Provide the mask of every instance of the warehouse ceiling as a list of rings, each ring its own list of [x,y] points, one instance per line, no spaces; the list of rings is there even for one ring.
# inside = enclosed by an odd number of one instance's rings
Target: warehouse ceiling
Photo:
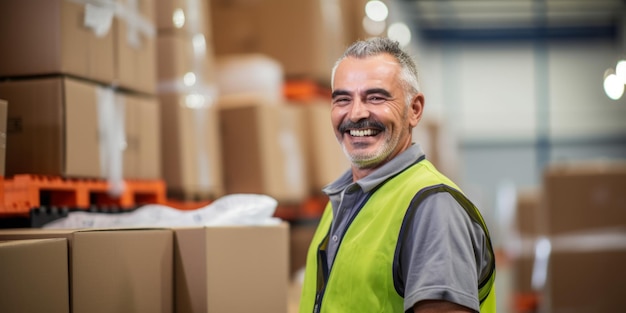
[[[407,21],[426,39],[437,40],[503,40],[549,38],[580,38],[603,37],[622,38],[623,22],[626,17],[626,0],[396,0]]]

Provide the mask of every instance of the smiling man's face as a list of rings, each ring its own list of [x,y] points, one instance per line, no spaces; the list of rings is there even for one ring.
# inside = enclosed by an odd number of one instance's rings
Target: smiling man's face
[[[421,116],[423,104],[423,97],[420,93],[409,107],[405,104],[406,96],[400,77],[401,67],[393,57],[386,53],[361,59],[350,57],[343,59],[336,69],[333,84],[331,119],[337,139],[353,165],[353,171],[362,171],[361,175],[355,174],[355,179],[362,177],[408,148],[411,144],[411,129],[416,126]]]

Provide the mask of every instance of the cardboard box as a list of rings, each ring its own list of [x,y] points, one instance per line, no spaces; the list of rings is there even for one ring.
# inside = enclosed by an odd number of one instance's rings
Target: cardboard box
[[[106,178],[110,173],[112,160],[117,154],[127,162],[126,173],[123,168],[118,169],[124,178],[160,178],[160,160],[158,103],[154,97],[116,93],[111,90],[89,82],[66,77],[49,77],[39,79],[0,82],[0,96],[12,103],[8,110],[7,152],[6,159],[6,175],[29,174],[57,175],[71,177]],[[122,144],[126,144],[127,149],[123,150]],[[123,166],[121,160],[118,166]]]
[[[119,94],[124,98],[125,114],[126,148],[124,152],[124,177],[136,179],[162,179],[161,164],[161,112],[158,98],[151,96],[145,96],[137,94]]]
[[[0,77],[9,77],[58,74],[66,74],[128,89],[151,94],[156,93],[156,69],[154,15],[154,3],[150,0],[139,0],[136,7],[130,6],[133,2],[125,0],[116,0],[119,5],[104,5],[96,3],[82,3],[78,1],[56,0],[9,0],[0,2],[0,12],[7,12],[0,19],[0,49],[3,61],[0,65]]]
[[[542,305],[546,312],[561,313],[608,312],[620,312],[626,304],[624,293],[626,289],[626,271],[622,268],[626,262],[626,232],[622,231],[621,233],[614,233],[608,237],[598,237],[595,241],[589,239],[600,233],[575,234],[568,240],[572,243],[565,246],[559,244],[559,240],[552,240],[552,252],[550,256],[548,271],[548,283],[542,297]]]
[[[309,190],[306,166],[307,162],[304,147],[304,123],[302,115],[298,108],[282,103],[267,103],[260,98],[254,97],[220,98],[219,105],[219,114],[222,138],[222,162],[224,170],[224,184],[226,193],[249,193],[266,194],[283,203],[299,203],[309,195]]]
[[[115,83],[120,87],[153,95],[156,94],[157,79],[156,60],[156,32],[154,23],[155,19],[155,5],[153,0],[116,0],[126,12],[122,19],[117,17],[115,25],[115,46],[116,76]]]
[[[208,33],[212,34],[216,55],[247,53],[262,53],[280,61],[288,78],[308,78],[326,83],[330,82],[330,71],[336,60],[346,47],[345,27],[340,5],[329,5],[325,2],[316,0],[292,1],[275,0],[253,1],[240,1],[236,0],[220,1],[209,1],[210,23]]]
[[[96,85],[68,78],[59,77],[30,80],[19,80],[0,83],[0,96],[12,103],[8,111],[7,151],[6,158],[6,175],[22,174],[26,173],[31,174],[57,175],[83,177],[101,177],[97,104],[97,89]]]
[[[182,94],[163,94],[159,96],[161,103],[161,114],[163,131],[161,140],[162,171],[170,196],[174,198],[201,200],[216,198],[224,194],[223,174],[221,152],[221,141],[218,112],[214,104],[208,103],[201,106],[195,106],[187,102],[193,100],[193,96]]]
[[[6,241],[0,242],[0,291],[0,306],[4,312],[37,313],[41,312],[58,313],[70,313],[70,308],[67,239],[53,239]]]
[[[77,2],[62,0],[7,0],[0,2],[0,10],[3,14],[0,18],[0,47],[2,62],[0,62],[0,77],[8,77],[38,75],[43,74],[69,74],[109,84],[114,81],[115,73],[114,50],[114,41],[113,30],[101,35],[96,35],[94,30],[85,26],[86,6]]]
[[[149,313],[159,312],[164,313],[173,312],[173,235],[171,230],[159,229],[94,229],[72,230],[30,229],[15,229],[13,230],[0,230],[0,240],[12,240],[54,238],[64,238],[68,240],[69,258],[71,312],[76,313],[122,312]],[[38,260],[38,266],[45,266],[42,260]]]
[[[6,151],[7,126],[7,116],[8,106],[8,102],[0,99],[0,177],[5,175]]]
[[[558,234],[576,231],[626,226],[626,192],[626,162],[620,161],[581,161],[568,163],[554,164],[547,168],[544,174],[544,183],[546,203],[545,217],[547,224],[547,230],[549,234]]]
[[[194,228],[175,228],[176,313],[224,312],[235,313],[260,312],[287,313],[287,307],[289,259],[288,253],[289,244],[289,227],[287,223],[274,226],[233,226]]]
[[[196,86],[200,86],[215,81],[213,72],[214,66],[213,51],[209,41],[205,41],[204,51],[202,47],[194,48],[193,37],[185,34],[160,34],[157,39],[158,53],[157,52],[158,64],[157,70],[158,76],[159,90],[159,94],[168,93],[181,93],[186,91],[190,91]],[[185,85],[185,76],[191,73],[195,76],[193,84]]]
[[[330,101],[320,100],[311,103],[297,104],[304,115],[303,119],[305,124],[307,143],[305,147],[309,163],[308,177],[310,178],[311,193],[321,193],[321,189],[338,178],[346,171],[350,169],[350,163],[337,140],[331,123],[330,114]]]
[[[205,33],[207,29],[207,17],[208,11],[206,1],[200,0],[156,0],[156,25],[160,36],[163,34],[173,34],[186,35],[200,33]]]

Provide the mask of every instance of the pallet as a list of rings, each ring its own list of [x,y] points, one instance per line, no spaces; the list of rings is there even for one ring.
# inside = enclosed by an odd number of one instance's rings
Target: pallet
[[[54,176],[32,175],[16,175],[11,178],[1,178],[0,183],[0,216],[29,216],[32,209],[43,207],[58,208],[74,208],[85,209],[105,207],[116,207],[122,210],[135,208],[143,204],[166,204],[166,186],[162,180],[124,180],[124,187],[122,193],[118,196],[113,196],[109,193],[110,185],[106,180],[98,179],[86,179],[64,178]]]

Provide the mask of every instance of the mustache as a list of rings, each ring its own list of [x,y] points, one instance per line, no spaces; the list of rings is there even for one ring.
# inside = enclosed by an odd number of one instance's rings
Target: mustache
[[[373,120],[365,119],[363,119],[356,122],[349,121],[349,120],[345,121],[338,126],[338,130],[342,133],[346,132],[350,129],[360,129],[371,128],[375,129],[384,130],[385,128],[384,124],[380,122]]]

